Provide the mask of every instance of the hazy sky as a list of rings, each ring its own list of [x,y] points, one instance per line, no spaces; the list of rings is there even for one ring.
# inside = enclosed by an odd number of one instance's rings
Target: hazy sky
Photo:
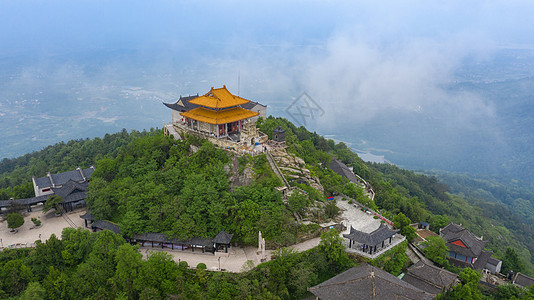
[[[534,1],[501,1],[248,1],[0,1],[0,55],[7,57],[20,54],[30,55],[36,58],[105,49],[119,49],[141,51],[156,64],[159,57],[164,64],[169,55],[190,58],[205,71],[208,85],[226,84],[236,89],[236,73],[242,73],[244,94],[248,89],[255,89],[254,93],[263,88],[286,90],[306,90],[321,102],[334,100],[343,103],[339,108],[352,105],[355,97],[368,108],[379,109],[385,106],[412,110],[425,109],[427,99],[439,103],[450,96],[442,88],[464,58],[484,59],[490,56],[497,47],[531,47],[534,43]],[[465,95],[453,95],[453,101],[464,101]],[[334,90],[336,99],[326,100]]]
[[[71,51],[89,48],[96,49],[103,47],[169,47],[176,50],[206,51],[205,47],[218,47],[217,53],[226,55],[230,52],[237,54],[253,50],[257,47],[292,47],[322,45],[341,35],[349,35],[351,40],[361,41],[383,47],[394,47],[412,40],[434,40],[467,39],[472,43],[487,41],[500,45],[534,44],[533,25],[534,5],[531,1],[374,1],[57,1],[0,1],[0,40],[2,52],[26,50],[33,51]]]

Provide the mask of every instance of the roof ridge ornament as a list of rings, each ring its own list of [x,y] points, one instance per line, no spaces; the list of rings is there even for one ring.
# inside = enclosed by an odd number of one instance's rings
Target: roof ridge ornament
[[[52,182],[52,187],[56,187],[56,186],[53,180],[52,176],[50,172],[47,172],[47,176],[50,180],[51,184]]]

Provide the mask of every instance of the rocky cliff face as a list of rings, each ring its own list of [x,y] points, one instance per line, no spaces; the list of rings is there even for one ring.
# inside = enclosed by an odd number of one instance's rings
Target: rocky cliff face
[[[231,157],[231,163],[225,166],[225,170],[229,176],[229,180],[231,184],[231,190],[235,189],[236,187],[250,185],[254,179],[256,173],[247,166],[240,171],[238,158],[237,154]]]
[[[285,149],[280,148],[278,149],[274,149],[270,151],[278,166],[285,178],[289,181],[295,181],[304,182],[314,188],[320,191],[320,192],[324,192],[324,189],[320,182],[318,177],[312,176],[310,171],[306,167],[306,163],[300,158],[292,154],[288,153]]]

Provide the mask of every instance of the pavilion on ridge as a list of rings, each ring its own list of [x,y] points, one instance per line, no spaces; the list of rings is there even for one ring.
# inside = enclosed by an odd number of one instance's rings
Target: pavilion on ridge
[[[173,110],[173,119],[172,126],[180,133],[191,133],[198,134],[221,146],[225,147],[236,146],[235,143],[246,145],[254,145],[266,141],[267,136],[257,130],[255,122],[258,116],[265,116],[265,106],[231,94],[224,85],[222,88],[213,88],[207,93],[201,96],[196,96],[182,97],[174,104],[163,103]]]

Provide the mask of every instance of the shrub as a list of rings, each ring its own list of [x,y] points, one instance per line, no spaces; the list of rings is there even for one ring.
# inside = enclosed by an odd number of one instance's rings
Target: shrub
[[[339,211],[339,209],[334,202],[335,201],[330,201],[325,207],[325,211],[326,215],[330,218],[333,218],[338,215]]]
[[[198,263],[196,267],[197,269],[201,269],[203,270],[207,269],[207,267],[205,263],[200,263],[199,264]]]
[[[348,203],[351,204],[353,204],[353,200],[351,198]]]
[[[180,261],[179,263],[179,267],[182,268],[187,269],[189,266],[187,262],[185,261]]]
[[[38,219],[34,217],[32,218],[31,219],[31,220],[34,224],[35,226],[39,226],[41,225],[41,221]]]
[[[405,241],[387,251],[382,255],[372,261],[372,265],[376,266],[396,276],[398,276],[402,271],[409,259],[406,253],[406,248],[409,242]]]

